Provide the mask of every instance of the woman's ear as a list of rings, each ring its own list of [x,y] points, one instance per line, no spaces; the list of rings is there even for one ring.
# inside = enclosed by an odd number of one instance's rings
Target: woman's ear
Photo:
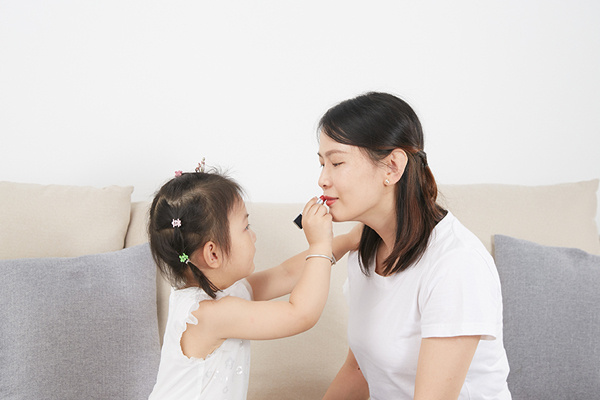
[[[386,174],[386,185],[395,185],[401,178],[407,165],[408,159],[405,151],[401,149],[397,148],[390,153],[386,158],[385,162],[388,167],[388,170]]]
[[[202,254],[204,261],[205,265],[210,268],[219,268],[223,262],[223,256],[218,245],[210,240],[204,245]]]

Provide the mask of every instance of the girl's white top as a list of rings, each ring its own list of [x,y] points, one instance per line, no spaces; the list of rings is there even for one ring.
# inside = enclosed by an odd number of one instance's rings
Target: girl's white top
[[[493,259],[479,240],[449,212],[432,231],[426,251],[420,260],[404,271],[385,277],[378,275],[370,264],[370,276],[365,276],[360,270],[357,252],[351,253],[348,263],[348,279],[344,288],[349,304],[348,341],[368,384],[372,400],[400,399],[412,399],[414,395],[415,379],[420,346],[422,338],[482,335],[458,399],[483,399],[506,400],[511,398],[506,381],[509,368],[502,337],[502,301],[500,281]]]
[[[192,314],[199,306],[200,301],[212,300],[202,289],[196,287],[171,291],[169,302],[169,310],[157,380],[149,400],[202,400],[206,399],[215,400],[233,400],[246,399],[249,379],[250,355],[250,344],[249,340],[227,339],[213,352],[204,359],[194,358],[189,358],[183,354],[180,343],[183,333],[186,329],[186,324],[198,324],[197,320]],[[217,299],[227,296],[235,296],[248,300],[252,298],[251,288],[248,282],[244,279],[217,294]]]

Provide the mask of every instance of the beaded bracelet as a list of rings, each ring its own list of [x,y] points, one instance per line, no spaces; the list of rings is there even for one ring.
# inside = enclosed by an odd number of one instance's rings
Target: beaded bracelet
[[[333,255],[330,257],[325,255],[319,254],[310,254],[306,256],[305,260],[308,260],[309,258],[316,257],[324,258],[328,259],[331,263],[332,266],[336,264],[337,261]]]

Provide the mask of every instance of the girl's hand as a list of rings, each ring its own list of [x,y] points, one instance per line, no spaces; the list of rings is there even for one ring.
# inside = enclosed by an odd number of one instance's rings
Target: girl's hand
[[[305,206],[302,215],[302,222],[305,235],[310,246],[325,246],[330,249],[332,244],[333,236],[332,221],[332,217],[328,212],[326,206],[317,203],[317,198],[315,197],[308,202]]]

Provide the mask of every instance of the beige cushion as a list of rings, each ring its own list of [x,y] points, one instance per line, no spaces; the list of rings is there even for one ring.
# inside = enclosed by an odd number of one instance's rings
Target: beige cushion
[[[119,250],[123,248],[129,222],[130,206],[130,198],[133,188],[112,186],[104,188],[0,182],[0,197],[1,201],[0,214],[0,258],[5,259],[16,258],[71,257]]]
[[[136,202],[132,202],[131,205],[130,221],[129,226],[125,240],[125,247],[131,247],[148,242],[148,223],[150,202],[143,202],[140,201]]]
[[[593,254],[600,254],[600,243],[595,219],[598,205],[596,195],[599,180],[543,186],[528,186],[489,184],[461,185],[440,185],[440,203],[444,204],[463,224],[479,237],[488,250],[492,252],[493,235],[500,234],[530,241],[549,246],[575,247]]]

